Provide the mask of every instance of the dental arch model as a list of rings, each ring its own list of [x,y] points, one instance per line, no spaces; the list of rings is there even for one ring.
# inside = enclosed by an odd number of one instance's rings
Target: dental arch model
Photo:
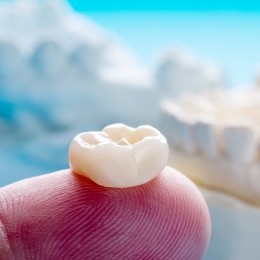
[[[88,177],[93,181],[102,186],[118,188],[124,188],[143,184],[151,180],[157,176],[166,165],[168,158],[169,149],[166,139],[159,131],[152,127],[147,125],[139,127],[135,129],[122,124],[114,124],[106,127],[100,132],[87,132],[78,134],[72,141],[69,150],[69,157],[72,170],[78,174]]]
[[[163,100],[161,103],[161,124],[163,127],[162,131],[168,139],[170,146],[169,165],[186,175],[202,188],[218,191],[230,195],[243,201],[260,207],[260,197],[259,174],[260,169],[259,156],[259,128],[258,124],[259,116],[259,107],[260,93],[258,89],[242,90],[208,92],[203,94],[187,93],[175,100]]]

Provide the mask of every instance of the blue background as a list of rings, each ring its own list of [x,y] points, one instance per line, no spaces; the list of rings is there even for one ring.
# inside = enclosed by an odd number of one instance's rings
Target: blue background
[[[134,10],[139,10],[143,11],[152,10],[160,11],[164,10],[191,11],[209,11],[216,10],[249,11],[253,11],[260,10],[260,2],[251,0],[252,1],[237,1],[233,0],[231,1],[219,0],[209,1],[205,0],[195,1],[190,0],[188,1],[168,1],[164,0],[156,1],[147,0],[139,1],[141,0],[125,1],[85,1],[69,0],[75,9],[82,12],[87,11],[111,11]]]

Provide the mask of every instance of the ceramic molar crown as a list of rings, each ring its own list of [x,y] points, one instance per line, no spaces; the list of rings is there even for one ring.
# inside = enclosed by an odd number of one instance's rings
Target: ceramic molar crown
[[[69,158],[71,167],[74,172],[87,177],[102,186],[118,188],[124,188],[143,184],[151,180],[157,176],[165,166],[168,160],[168,156],[169,150],[167,141],[163,135],[156,129],[148,125],[140,126],[135,129],[122,124],[114,124],[106,127],[101,132],[87,132],[78,134],[72,141],[69,150]]]

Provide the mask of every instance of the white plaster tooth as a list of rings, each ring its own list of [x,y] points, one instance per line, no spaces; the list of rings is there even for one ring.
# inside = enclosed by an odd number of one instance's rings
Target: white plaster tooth
[[[204,81],[204,83],[206,87],[206,89],[216,89],[223,88],[227,86],[227,79],[225,73],[219,66],[212,64],[208,64],[202,68],[202,73]]]
[[[216,128],[216,122],[214,118],[206,116],[204,116],[199,118],[198,122],[196,123],[194,127],[194,131],[195,141],[197,145],[199,151],[203,153],[206,157],[213,158],[217,157],[219,153],[218,146]]]
[[[44,41],[38,45],[34,51],[34,52],[31,59],[32,66],[40,73],[48,76],[52,76],[57,74],[61,72],[64,68],[66,63],[66,56],[62,48],[59,44],[54,41]]]
[[[171,100],[165,99],[160,103],[160,109],[161,113],[160,118],[160,123],[162,130],[163,134],[166,136],[169,143],[171,145],[174,147],[179,147],[180,143],[179,139],[176,134],[175,128],[176,124],[176,113],[179,114],[179,108],[177,103]]]
[[[101,66],[102,64],[101,54],[102,52],[102,46],[100,46],[93,44],[82,44],[76,48],[70,56],[70,60],[73,66],[74,66],[79,70],[83,72],[88,74],[88,76],[91,76],[91,74],[96,73],[97,68]]]
[[[193,130],[194,124],[192,120],[190,118],[186,117],[184,113],[177,103],[168,100],[161,103],[161,108],[163,112],[165,117],[164,121],[167,121],[167,131],[169,131],[166,136],[169,137],[170,143],[172,143],[174,147],[184,150],[185,152],[192,153],[196,150],[196,146],[194,142],[194,135]]]
[[[257,135],[253,125],[245,123],[238,123],[234,123],[227,125],[223,127],[223,142],[225,149],[227,157],[234,163],[243,164],[250,163],[254,158],[256,154],[257,146]]]
[[[186,51],[180,48],[175,49],[171,49],[165,52],[161,57],[157,71],[156,76],[158,85],[163,87],[164,91],[167,96],[177,96],[185,90],[191,89],[191,83],[189,75],[188,77],[189,72],[193,71],[197,69],[196,65],[196,61],[195,57]]]
[[[0,42],[0,74],[1,78],[4,76],[8,75],[12,75],[16,73],[21,68],[23,59],[22,55],[20,52],[13,43],[9,42]]]
[[[215,107],[206,96],[201,95],[191,92],[186,92],[181,95],[180,96],[178,100],[180,104],[180,105],[187,113],[192,114],[204,114],[206,113],[211,115],[216,113],[216,109]]]
[[[156,129],[148,125],[139,127],[135,129],[122,124],[115,124],[106,127],[100,132],[88,132],[79,134],[72,140],[69,151],[70,164],[73,171],[89,178],[100,185],[108,187],[122,188],[140,185],[145,183],[156,177],[167,164],[169,151],[167,141],[163,135]]]
[[[185,152],[189,153],[193,153],[196,151],[196,147],[194,137],[194,123],[182,117],[176,117],[176,123],[175,130],[177,133],[177,137],[179,138],[180,142],[180,148],[184,150]]]

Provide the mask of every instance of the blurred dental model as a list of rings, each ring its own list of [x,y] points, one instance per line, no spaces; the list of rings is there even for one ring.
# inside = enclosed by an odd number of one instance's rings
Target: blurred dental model
[[[159,69],[154,73],[141,65],[133,53],[108,32],[104,30],[86,17],[74,12],[66,2],[61,0],[49,1],[20,0],[0,3],[0,91],[1,95],[0,104],[0,118],[3,125],[9,125],[20,133],[37,135],[41,131],[64,130],[73,127],[83,127],[87,130],[101,128],[109,123],[120,122],[135,126],[142,124],[151,124],[157,126],[159,119],[159,102],[161,97],[167,95],[176,95],[188,89],[197,91],[225,85],[221,70],[215,66],[206,66],[198,61],[193,59],[191,54],[186,53],[178,49],[169,51],[159,65]],[[12,108],[12,116],[7,111],[6,101]],[[1,132],[5,127],[0,127]]]
[[[158,119],[159,104],[153,85],[153,75],[139,63],[132,52],[124,47],[117,39],[84,16],[76,13],[63,1],[16,1],[0,3],[0,92],[1,96],[0,105],[0,118],[21,133],[26,132],[30,129],[38,129],[34,134],[38,134],[39,130],[66,129],[85,123],[85,128],[90,129],[100,128],[110,122],[124,122],[133,125],[145,122],[155,124]],[[12,116],[8,116],[6,102],[11,104],[13,111]],[[146,105],[148,109],[141,109]]]
[[[20,146],[18,157],[24,158],[32,164],[36,162],[45,171],[50,171],[67,166],[67,158],[64,152],[68,149],[69,141],[76,133],[101,129],[106,125],[120,122],[134,127],[147,124],[152,125],[159,128],[160,108],[160,98],[167,96],[178,96],[182,91],[193,90],[200,91],[217,87],[224,87],[222,71],[216,67],[207,66],[198,60],[194,60],[192,55],[177,49],[171,49],[168,56],[160,62],[156,71],[152,71],[142,65],[135,56],[133,52],[126,47],[113,35],[97,25],[88,18],[73,11],[66,1],[59,0],[53,1],[19,0],[0,3],[0,143],[3,151],[13,153],[12,147],[16,144]],[[190,131],[180,120],[180,128],[185,127],[184,131],[180,130],[186,149],[192,152],[194,148]]]
[[[176,100],[163,100],[161,104],[161,124],[164,129],[164,133],[171,142],[171,164],[186,174],[197,183],[211,189],[215,189],[235,196],[243,200],[251,203],[260,206],[260,198],[259,173],[260,169],[259,158],[259,135],[260,131],[259,124],[260,117],[259,110],[260,91],[256,89],[249,90],[223,91],[211,91],[200,95],[191,93],[183,95]]]

